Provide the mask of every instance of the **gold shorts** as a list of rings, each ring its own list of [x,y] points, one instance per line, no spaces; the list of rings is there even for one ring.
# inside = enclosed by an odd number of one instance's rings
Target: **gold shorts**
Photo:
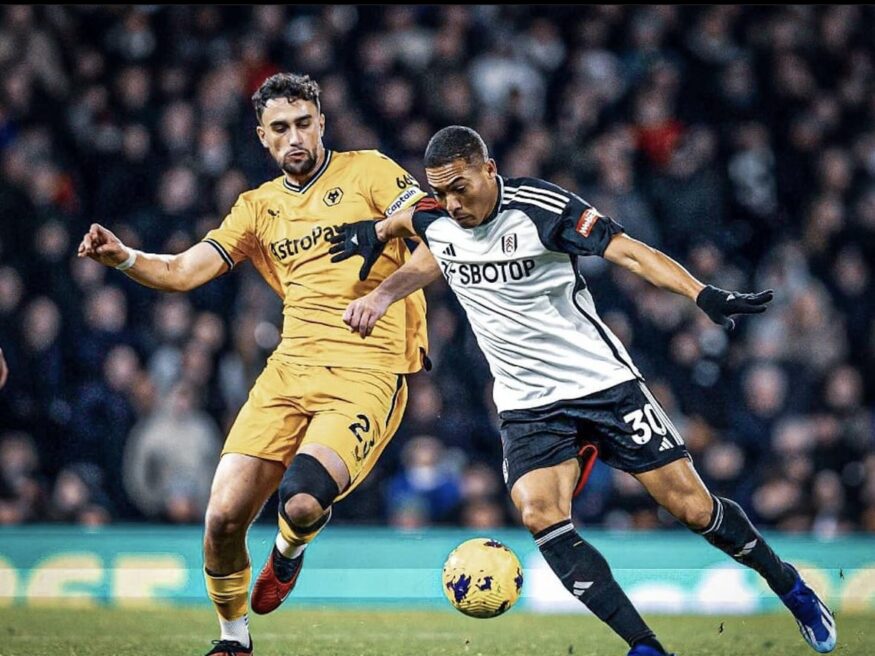
[[[343,459],[349,471],[350,485],[338,498],[344,497],[366,478],[399,426],[407,401],[407,385],[404,375],[379,371],[295,364],[282,358],[271,356],[240,411],[229,433],[222,453],[238,453],[281,462],[287,467],[302,444],[313,443],[329,447]]]

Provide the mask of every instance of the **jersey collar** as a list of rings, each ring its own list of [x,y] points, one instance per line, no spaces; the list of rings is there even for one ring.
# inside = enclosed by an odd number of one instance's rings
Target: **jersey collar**
[[[289,182],[287,178],[283,176],[282,181],[283,187],[288,191],[296,193],[305,193],[321,176],[327,168],[331,160],[333,152],[326,148],[324,161],[316,172],[303,186],[295,184]]]
[[[493,221],[500,211],[502,206],[504,203],[504,183],[502,178],[499,174],[496,178],[499,187],[495,206],[485,220],[478,227],[487,225]]]

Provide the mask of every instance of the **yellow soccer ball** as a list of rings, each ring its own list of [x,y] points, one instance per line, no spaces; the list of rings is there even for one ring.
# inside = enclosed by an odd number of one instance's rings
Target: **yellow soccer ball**
[[[449,554],[442,571],[443,589],[449,601],[457,610],[471,617],[482,618],[496,617],[510,609],[519,598],[523,582],[523,575],[519,560],[510,549],[498,541],[485,538],[475,538],[461,544]]]

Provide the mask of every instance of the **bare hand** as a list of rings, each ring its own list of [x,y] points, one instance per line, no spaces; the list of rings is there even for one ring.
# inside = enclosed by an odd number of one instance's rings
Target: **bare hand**
[[[114,267],[124,262],[129,256],[129,250],[114,233],[94,222],[78,247],[77,256],[82,257],[86,256],[108,267]]]
[[[390,304],[389,300],[375,291],[368,294],[352,302],[347,308],[342,319],[350,328],[352,332],[358,331],[363,338],[369,336],[378,320],[384,316]]]

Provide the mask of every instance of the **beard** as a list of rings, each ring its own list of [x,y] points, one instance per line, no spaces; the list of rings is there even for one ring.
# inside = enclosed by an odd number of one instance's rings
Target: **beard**
[[[291,159],[291,154],[286,155],[281,163],[281,167],[284,172],[290,175],[297,176],[305,175],[311,172],[315,167],[317,159],[315,152],[305,151],[308,155],[305,159],[298,161]]]

